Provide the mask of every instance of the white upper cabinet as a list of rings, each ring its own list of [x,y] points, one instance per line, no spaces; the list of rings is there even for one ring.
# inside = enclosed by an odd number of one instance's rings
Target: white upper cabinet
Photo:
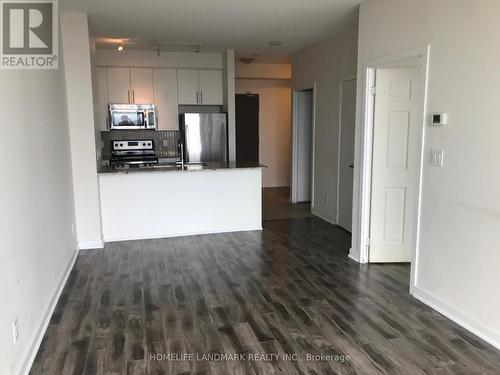
[[[222,71],[216,70],[199,70],[199,85],[200,99],[199,97],[200,104],[209,105],[223,105],[223,94],[222,75]]]
[[[131,103],[142,104],[150,104],[154,102],[153,83],[153,72],[151,68],[131,68],[130,71]]]
[[[99,130],[107,130],[108,124],[108,106],[109,102],[108,95],[107,70],[105,67],[96,67],[97,91],[97,103],[98,107],[96,110],[96,114],[99,125]]]
[[[222,77],[222,72],[218,70],[178,70],[178,97],[180,105],[223,105],[223,100]]]
[[[154,102],[157,108],[158,122],[158,130],[178,130],[178,99],[177,76],[177,71],[174,69],[166,69],[160,68],[158,69],[153,69],[154,95]]]
[[[158,112],[158,130],[178,130],[178,105],[223,105],[223,79],[221,70],[211,69],[183,69],[161,68],[117,67],[108,67],[98,66],[97,71],[97,84],[98,106],[96,110],[101,130],[107,130],[108,124],[108,104],[155,104]]]
[[[112,68],[107,68],[107,77],[108,91],[109,103],[114,104],[121,104],[132,103],[131,99],[130,74],[130,68],[114,67]]]
[[[108,67],[107,70],[108,94],[110,103],[115,104],[128,104],[126,103],[146,104],[153,103],[154,96],[153,91],[153,74],[151,68]]]
[[[177,70],[178,82],[178,104],[184,105],[199,104],[199,75],[197,70]]]

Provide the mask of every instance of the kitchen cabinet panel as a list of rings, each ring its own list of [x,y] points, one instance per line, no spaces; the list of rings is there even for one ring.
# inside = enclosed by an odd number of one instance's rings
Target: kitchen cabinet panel
[[[96,67],[97,91],[97,104],[96,115],[100,130],[103,131],[107,130],[108,126],[108,107],[109,101],[108,96],[108,92],[107,71],[105,67]]]
[[[153,73],[151,68],[130,68],[130,80],[131,94],[130,102],[138,104],[148,104],[153,103],[154,99],[153,88]]]
[[[177,70],[178,82],[178,104],[182,105],[199,104],[198,98],[199,96],[199,77],[198,70]]]
[[[130,68],[114,67],[107,67],[107,75],[108,95],[109,103],[116,104],[131,103],[130,82]]]
[[[158,120],[158,130],[179,130],[178,107],[178,90],[177,71],[174,69],[166,69],[160,68],[153,70],[154,94],[154,102],[157,108]]]
[[[223,103],[222,71],[217,70],[199,70],[199,83],[200,99],[199,103],[205,105],[222,105]]]

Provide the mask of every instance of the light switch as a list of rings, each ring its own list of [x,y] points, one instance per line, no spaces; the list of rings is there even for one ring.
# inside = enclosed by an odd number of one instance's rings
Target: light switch
[[[442,167],[444,163],[444,151],[442,150],[431,150],[431,165],[436,166]]]

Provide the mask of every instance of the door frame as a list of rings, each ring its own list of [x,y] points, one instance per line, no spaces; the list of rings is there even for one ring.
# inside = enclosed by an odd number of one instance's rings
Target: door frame
[[[315,164],[315,138],[316,116],[316,80],[315,82],[300,86],[294,87],[292,93],[292,128],[291,173],[291,179],[290,200],[293,204],[298,202],[298,188],[297,190],[298,182],[298,116],[299,106],[298,97],[299,91],[312,90],[312,117],[311,154],[311,211],[314,207],[314,180],[315,172],[314,168]]]
[[[353,233],[356,227],[357,237],[353,245],[358,247],[360,263],[367,263],[369,258],[370,215],[371,197],[373,128],[374,124],[374,107],[375,101],[371,91],[375,83],[375,72],[377,68],[381,68],[388,65],[413,59],[419,59],[422,79],[424,89],[421,94],[422,112],[422,123],[417,135],[417,166],[415,208],[415,218],[412,231],[413,235],[411,262],[410,285],[410,291],[412,295],[415,287],[418,263],[419,234],[420,228],[422,183],[422,174],[423,166],[425,126],[427,118],[428,77],[429,65],[430,45],[367,61],[362,65],[363,79],[361,109],[362,118],[360,127],[361,133],[361,142],[355,166],[360,172],[359,179],[360,184],[357,209],[359,219],[357,223],[353,222]]]
[[[336,208],[337,206],[336,213],[336,220],[335,222],[338,226],[339,222],[339,218],[340,196],[340,172],[341,144],[342,122],[342,104],[343,92],[342,87],[345,82],[353,81],[357,81],[357,75],[352,75],[347,77],[340,79],[339,84],[339,91],[338,114],[339,112],[338,119],[338,142],[337,146],[338,148],[338,152],[337,159],[338,157],[337,170],[337,193]]]

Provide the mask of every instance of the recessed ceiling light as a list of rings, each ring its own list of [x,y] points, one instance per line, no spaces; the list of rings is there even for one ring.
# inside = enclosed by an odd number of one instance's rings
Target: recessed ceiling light
[[[272,46],[278,46],[282,44],[282,41],[271,41],[268,43]]]
[[[117,51],[123,51],[124,47],[121,45],[120,46],[119,45],[117,49],[119,50]]]

